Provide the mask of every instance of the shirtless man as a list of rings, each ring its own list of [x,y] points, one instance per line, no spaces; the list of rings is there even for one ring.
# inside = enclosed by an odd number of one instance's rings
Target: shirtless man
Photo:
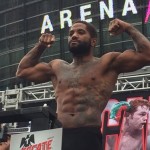
[[[124,121],[122,130],[120,135],[119,150],[143,150],[144,148],[144,135],[142,135],[142,131],[145,123],[146,124],[147,123],[148,115],[150,108],[150,102],[149,104],[148,100],[143,100],[145,99],[139,100],[138,99],[130,102],[130,107],[132,108],[126,111]],[[131,145],[133,146],[128,146]]]
[[[116,144],[120,147],[116,148],[116,150],[144,150],[145,139],[142,138],[146,137],[144,135],[143,128],[146,123],[147,123],[149,111],[150,109],[150,103],[148,100],[142,99],[136,99],[131,101],[128,103],[128,108],[127,106],[125,112],[125,113],[121,129],[119,139],[119,144]],[[116,108],[119,110],[123,106],[118,107],[117,105],[120,103],[113,105],[116,106],[112,108],[112,112],[114,109],[116,112]],[[149,129],[147,129],[147,134],[149,134]],[[111,147],[112,147],[112,145],[108,145]]]
[[[93,55],[93,51],[96,45],[97,37],[95,28],[91,25],[83,21],[79,21],[73,24],[69,31],[69,35],[68,40],[69,49],[73,56],[73,61],[71,63],[58,59],[53,60],[48,63],[40,63],[39,60],[44,50],[49,47],[54,43],[55,39],[54,35],[48,34],[44,34],[40,37],[39,41],[35,46],[35,47],[28,52],[19,63],[18,69],[16,74],[18,76],[37,83],[46,82],[51,80],[54,87],[55,92],[55,96],[57,104],[57,115],[58,119],[61,123],[63,128],[63,137],[62,150],[100,150],[101,143],[101,136],[99,133],[99,127],[101,123],[101,114],[107,103],[111,95],[114,88],[119,74],[125,72],[134,71],[146,65],[150,65],[150,44],[149,40],[130,24],[126,22],[122,21],[118,19],[114,19],[114,20],[110,22],[109,31],[111,35],[117,35],[126,32],[132,39],[135,45],[136,51],[130,49],[122,53],[118,52],[111,52],[104,55],[100,58],[95,58]]]

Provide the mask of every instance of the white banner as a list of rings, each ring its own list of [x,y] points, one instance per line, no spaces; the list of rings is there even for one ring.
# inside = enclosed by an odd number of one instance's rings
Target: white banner
[[[41,131],[32,132],[20,134],[15,134],[11,136],[10,149],[11,150],[61,150],[62,140],[62,128],[58,128],[60,129],[53,129]]]

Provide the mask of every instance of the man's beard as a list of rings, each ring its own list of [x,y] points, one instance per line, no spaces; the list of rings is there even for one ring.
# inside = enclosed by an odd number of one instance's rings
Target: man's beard
[[[78,44],[73,46],[70,46],[70,42],[69,45],[69,50],[73,55],[74,56],[85,56],[89,54],[90,52],[91,46],[90,42],[91,44],[90,40],[87,42],[82,42],[78,41]]]

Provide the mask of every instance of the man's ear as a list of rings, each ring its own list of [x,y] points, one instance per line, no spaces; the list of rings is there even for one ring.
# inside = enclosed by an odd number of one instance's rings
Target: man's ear
[[[94,47],[96,46],[97,40],[96,38],[92,38],[91,42],[91,46]]]

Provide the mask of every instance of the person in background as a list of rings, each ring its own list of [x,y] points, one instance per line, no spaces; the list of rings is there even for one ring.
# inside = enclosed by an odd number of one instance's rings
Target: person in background
[[[116,120],[117,122],[120,118],[121,114],[121,110],[123,110],[125,111],[122,125],[120,132],[118,146],[117,150],[144,150],[144,136],[142,131],[147,122],[150,108],[150,103],[148,100],[142,99],[136,99],[129,102],[120,102],[114,105],[110,113],[110,118],[112,118]],[[147,133],[149,132],[148,130]]]
[[[7,141],[3,142],[0,142],[0,150],[10,150],[10,137],[11,136],[7,135]]]

